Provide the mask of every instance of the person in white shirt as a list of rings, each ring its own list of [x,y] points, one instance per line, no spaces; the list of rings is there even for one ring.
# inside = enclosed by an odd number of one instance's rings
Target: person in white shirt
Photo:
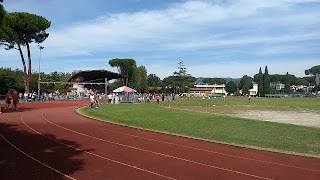
[[[95,102],[94,97],[94,93],[90,92],[92,93],[89,93],[89,97],[91,105],[90,103],[89,107],[92,108],[93,108],[93,104],[95,103],[94,100]]]

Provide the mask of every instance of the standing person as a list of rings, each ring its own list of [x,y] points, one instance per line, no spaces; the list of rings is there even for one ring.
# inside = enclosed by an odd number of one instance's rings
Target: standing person
[[[12,98],[11,93],[9,90],[6,94],[5,98],[6,100],[6,108],[4,109],[8,109],[11,103]]]
[[[160,103],[160,95],[156,95],[156,99],[158,106]]]
[[[250,95],[248,96],[249,102],[250,104],[251,101],[251,96]]]
[[[99,99],[96,93],[94,93],[94,103],[96,104],[96,108],[100,108],[100,104]]]
[[[28,93],[26,91],[23,96],[25,102],[29,101],[28,100]]]
[[[13,95],[12,96],[12,105],[14,110],[18,110],[17,105],[19,101],[19,96],[17,92],[18,91],[14,91]]]
[[[89,94],[90,103],[89,107],[92,108],[93,108],[94,100],[94,95],[91,91]]]
[[[112,102],[112,97],[113,97],[111,93],[107,95],[108,99],[108,103],[111,104]]]
[[[165,102],[165,96],[163,92],[162,94],[162,103],[164,106]]]

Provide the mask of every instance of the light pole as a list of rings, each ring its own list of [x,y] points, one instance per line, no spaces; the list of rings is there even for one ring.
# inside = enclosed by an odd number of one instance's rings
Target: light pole
[[[40,73],[40,68],[41,54],[41,50],[45,48],[44,47],[40,45],[38,45],[38,47],[40,51],[39,63],[39,67],[38,72],[39,70],[38,75],[39,73],[38,80],[38,99],[40,102],[40,80],[41,82]]]

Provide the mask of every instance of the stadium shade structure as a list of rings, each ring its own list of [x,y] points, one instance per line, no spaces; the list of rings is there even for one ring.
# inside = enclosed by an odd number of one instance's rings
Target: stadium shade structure
[[[39,84],[65,84],[65,92],[67,92],[71,84],[72,85],[76,84],[79,85],[105,85],[105,93],[107,93],[107,85],[109,80],[117,79],[125,77],[123,75],[113,72],[105,70],[88,70],[86,71],[81,71],[74,75],[66,82],[39,82]]]

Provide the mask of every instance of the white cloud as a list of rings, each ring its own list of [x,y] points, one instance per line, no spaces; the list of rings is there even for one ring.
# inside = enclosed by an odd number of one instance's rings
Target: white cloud
[[[246,74],[251,75],[261,67],[269,63],[273,70],[278,69],[290,60],[292,52],[301,55],[310,54],[314,57],[319,57],[318,46],[319,48],[320,32],[319,28],[320,22],[320,6],[308,6],[307,11],[305,4],[318,1],[306,0],[269,0],[265,1],[247,0],[228,1],[220,0],[190,0],[183,3],[176,3],[165,9],[128,12],[105,14],[90,20],[86,19],[82,22],[77,21],[66,26],[56,26],[52,20],[53,25],[48,31],[51,35],[44,43],[43,59],[62,64],[69,62],[59,70],[82,69],[107,67],[107,61],[113,58],[110,54],[123,57],[130,56],[136,59],[138,64],[146,66],[148,72],[156,74],[162,78],[171,75],[176,69],[174,62],[182,59],[191,65],[190,73],[195,76],[209,76],[238,77]],[[296,59],[292,65],[296,73],[303,72],[305,67],[309,68],[318,63],[314,60],[302,57],[305,62],[305,66]],[[1,56],[0,65],[4,66],[3,57],[15,59],[20,58],[18,54],[14,55],[0,50]],[[287,61],[280,60],[272,62],[264,62],[266,58],[275,59],[280,55],[287,55]],[[39,50],[33,45],[32,54],[37,59]],[[255,59],[256,62],[243,60],[247,56],[251,57],[247,59]],[[88,65],[89,61],[93,64]]]
[[[301,32],[296,32],[274,35],[277,37],[270,37],[270,33],[256,32],[252,29],[245,28],[254,26],[259,22],[266,23],[271,26],[281,26],[281,23],[286,22],[288,26],[296,26],[307,23],[316,24],[320,22],[316,17],[320,13],[310,12],[297,15],[292,11],[289,10],[284,16],[279,18],[284,20],[278,20],[264,19],[259,16],[259,10],[269,8],[273,9],[290,8],[291,4],[298,1],[281,1],[277,0],[267,1],[257,1],[242,0],[227,4],[215,4],[214,1],[188,1],[184,3],[175,5],[165,10],[151,11],[146,11],[131,13],[112,14],[101,16],[94,20],[68,26],[63,29],[54,29],[45,44],[55,52],[62,52],[52,54],[64,56],[77,55],[88,55],[95,51],[133,51],[137,49],[148,51],[153,50],[175,49],[186,50],[190,48],[197,48],[230,45],[239,45],[251,43],[285,41],[290,36],[291,40],[300,40],[301,36],[306,36]],[[239,24],[243,27],[239,34],[225,34],[223,29],[219,30],[219,26],[223,27],[236,28]],[[211,38],[213,34],[222,34],[223,38]],[[256,34],[248,35],[245,31],[254,32]],[[311,36],[314,37],[319,37],[319,32]]]
[[[190,66],[186,66],[188,73],[195,77],[227,77],[240,78],[245,75],[251,76],[252,77],[259,72],[260,66],[264,72],[264,67],[268,65],[269,74],[284,74],[288,72],[297,76],[298,77],[305,77],[304,70],[308,69],[316,64],[319,64],[319,59],[314,59],[300,59],[296,60],[290,59],[285,59],[281,61],[269,61],[265,60],[247,61],[227,61],[215,63],[200,63],[197,65]]]

